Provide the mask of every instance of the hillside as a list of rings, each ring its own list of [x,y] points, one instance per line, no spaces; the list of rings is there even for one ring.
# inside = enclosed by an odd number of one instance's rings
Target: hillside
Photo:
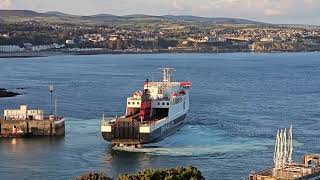
[[[49,11],[42,14],[57,16],[71,16],[71,15],[57,11]]]
[[[34,11],[26,10],[0,10],[0,17],[2,18],[17,17],[21,17],[22,20],[27,17],[30,18],[46,17],[52,19],[63,21],[68,19],[65,18],[71,17],[77,22],[86,21],[84,22],[99,23],[106,23],[110,22],[115,23],[130,23],[133,21],[140,21],[138,22],[147,21],[162,22],[185,23],[190,23],[211,24],[244,24],[263,25],[267,23],[248,20],[244,19],[230,18],[220,18],[208,17],[186,16],[179,16],[169,15],[159,16],[140,14],[136,14],[130,15],[120,16],[109,14],[100,14],[88,16],[71,15],[56,11],[52,11],[44,13],[39,13]],[[15,19],[19,21],[19,18]]]
[[[50,16],[45,14],[44,14],[33,11],[27,10],[0,10],[0,17],[8,17],[12,16],[21,17],[38,17],[45,16],[43,17]]]
[[[178,21],[183,21],[196,22],[200,22],[218,24],[265,24],[265,23],[254,21],[244,19],[230,18],[220,18],[222,17],[216,18],[206,17],[188,16],[182,16],[164,15],[166,16],[162,16],[165,18]]]

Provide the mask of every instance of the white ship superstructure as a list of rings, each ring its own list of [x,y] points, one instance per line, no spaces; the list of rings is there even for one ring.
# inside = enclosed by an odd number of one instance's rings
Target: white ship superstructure
[[[168,136],[173,133],[181,127],[184,120],[189,109],[189,90],[191,86],[191,82],[179,82],[171,81],[170,71],[175,70],[171,68],[163,68],[163,78],[161,82],[149,82],[148,80],[144,83],[144,87],[143,91],[136,91],[132,96],[127,98],[127,106],[125,115],[118,118],[107,119],[103,118],[101,129],[104,139],[111,142],[116,145],[136,145],[156,142]]]

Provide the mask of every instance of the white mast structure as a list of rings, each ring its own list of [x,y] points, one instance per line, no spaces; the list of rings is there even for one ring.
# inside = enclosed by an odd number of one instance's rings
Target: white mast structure
[[[278,146],[279,148],[278,144],[279,140],[279,129],[277,132],[275,145],[274,152],[274,159],[273,157],[274,164],[276,169],[278,166],[277,161],[278,163],[278,158],[277,160],[278,156],[277,157],[279,150]]]
[[[292,154],[293,150],[292,129],[292,124],[289,129],[284,129],[278,130],[276,138],[276,140],[274,152],[274,159],[273,157],[274,162],[275,170],[279,170],[283,168],[288,165],[292,164]]]
[[[283,155],[283,160],[282,158],[283,162],[283,165],[287,165],[288,163],[288,153],[287,149],[288,151],[287,142],[287,130],[285,127],[283,135],[283,141],[284,139],[283,144],[283,152],[284,150]]]
[[[53,98],[54,86],[52,85],[49,86],[50,98],[50,108],[51,114],[49,115],[53,115]]]
[[[171,82],[171,77],[170,72],[171,70],[174,71],[176,70],[173,68],[158,68],[161,69],[163,72],[163,83],[166,84]]]
[[[288,162],[290,166],[293,162],[292,160],[293,146],[293,137],[292,128],[292,124],[289,129],[289,135],[288,139],[289,137],[288,141],[289,139],[288,144]]]

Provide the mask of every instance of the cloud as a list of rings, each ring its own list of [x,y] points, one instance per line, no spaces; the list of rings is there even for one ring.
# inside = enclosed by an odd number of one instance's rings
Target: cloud
[[[265,9],[264,11],[264,15],[269,16],[281,16],[285,14],[286,13],[280,10],[274,9]]]
[[[307,4],[312,4],[316,1],[312,0],[304,0],[304,3]]]
[[[178,1],[174,0],[172,3],[173,8],[179,11],[183,10],[184,8]]]
[[[286,23],[302,23],[306,21],[310,22],[314,21],[318,24],[320,24],[319,15],[320,17],[320,0],[160,0],[162,1],[156,0],[0,0],[0,9],[24,9],[33,10],[41,12],[50,11],[60,11],[72,14],[90,15],[102,13],[122,15],[131,14],[140,14],[163,15],[168,14],[205,16],[212,17],[233,17],[250,19],[269,22]]]
[[[10,8],[12,4],[11,0],[0,0],[0,9],[9,9]]]

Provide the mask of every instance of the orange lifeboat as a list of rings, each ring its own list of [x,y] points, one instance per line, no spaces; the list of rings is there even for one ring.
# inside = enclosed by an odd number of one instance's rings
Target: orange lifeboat
[[[192,85],[192,83],[190,82],[180,82],[180,86],[187,87],[191,87]]]
[[[178,97],[177,96],[177,93],[175,92],[170,95],[174,98]]]
[[[142,92],[141,91],[137,91],[133,94],[133,98],[141,98],[142,94]]]

